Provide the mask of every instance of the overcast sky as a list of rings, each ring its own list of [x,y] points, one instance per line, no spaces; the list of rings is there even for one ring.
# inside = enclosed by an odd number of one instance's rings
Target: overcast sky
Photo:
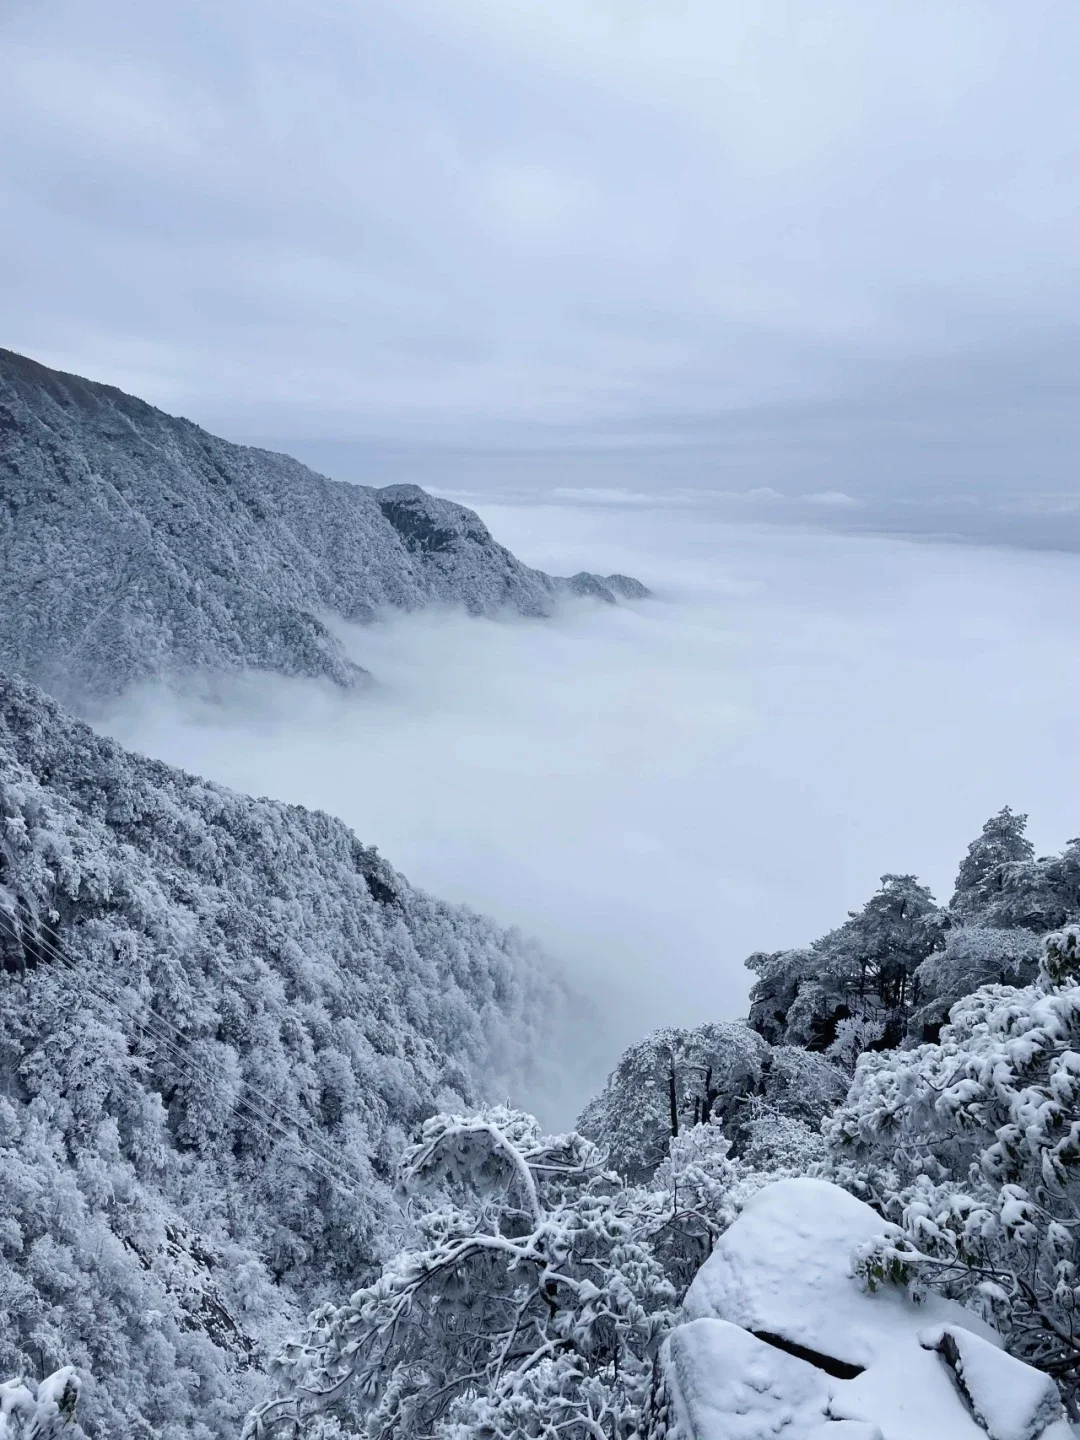
[[[762,481],[809,462],[811,489],[980,480],[1053,492],[1073,486],[1080,342],[1080,8],[1071,0],[837,0],[255,0],[6,0],[0,8],[0,251],[4,343],[51,363],[113,382],[234,437],[515,446],[716,447]]]

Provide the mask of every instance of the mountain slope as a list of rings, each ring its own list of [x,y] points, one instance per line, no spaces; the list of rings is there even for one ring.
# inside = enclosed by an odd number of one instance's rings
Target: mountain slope
[[[549,614],[561,593],[592,594],[603,600],[644,595],[644,587],[626,577],[579,575],[565,581],[528,568],[496,542],[475,513],[408,485],[376,489],[327,480],[287,456],[232,444],[113,388],[48,369],[11,351],[0,354],[0,668],[26,675],[63,697],[112,694],[141,679],[190,670],[255,668],[325,678],[349,686],[360,675],[325,622],[331,617],[364,622],[384,605],[413,610],[432,603],[458,604],[479,615],[506,607],[532,617]]]
[[[0,1374],[32,1374],[72,1362],[91,1377],[81,1416],[91,1434],[208,1437],[231,1433],[260,1388],[262,1362],[303,1307],[356,1287],[404,1223],[392,1199],[390,1166],[404,1132],[437,1106],[519,1091],[525,1071],[541,1087],[540,1065],[559,1066],[569,1005],[561,982],[535,949],[481,917],[418,892],[339,822],[318,812],[238,795],[103,740],[28,683],[0,677]]]

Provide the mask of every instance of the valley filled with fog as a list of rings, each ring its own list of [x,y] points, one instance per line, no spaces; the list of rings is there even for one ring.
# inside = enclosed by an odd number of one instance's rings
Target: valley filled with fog
[[[733,524],[697,508],[551,503],[477,506],[496,537],[526,561],[564,574],[588,566],[638,576],[654,589],[654,599],[620,607],[569,601],[553,621],[471,619],[454,610],[392,617],[344,632],[349,652],[375,679],[363,692],[346,696],[319,682],[261,676],[216,684],[200,698],[151,687],[129,696],[97,725],[129,746],[242,790],[330,810],[418,884],[535,935],[604,1011],[581,1094],[611,1067],[623,1044],[655,1025],[745,1014],[748,952],[806,943],[868,897],[884,871],[915,872],[946,900],[963,847],[1004,803],[1029,812],[1037,852],[1060,847],[1075,830],[1075,706],[1079,683],[1080,577],[1070,556]]]
[[[1080,9],[1074,6],[602,0],[176,0],[0,4],[0,797],[0,1440],[1080,1440]]]

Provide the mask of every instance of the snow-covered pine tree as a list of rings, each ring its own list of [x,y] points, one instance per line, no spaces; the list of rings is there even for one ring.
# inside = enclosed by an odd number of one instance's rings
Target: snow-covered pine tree
[[[1025,985],[1036,977],[1041,949],[1039,937],[1028,929],[990,928],[975,924],[954,925],[946,932],[942,949],[934,951],[915,971],[915,983],[918,1006],[909,1019],[908,1032],[916,1040],[935,1040],[955,1003],[986,984]]]
[[[950,910],[962,923],[986,928],[1009,929],[1019,928],[1040,934],[1080,920],[1080,840],[1070,840],[1060,855],[1036,857],[1026,834],[1027,816],[1015,814],[1007,806],[987,821],[980,836],[973,842],[960,868]]]
[[[618,1171],[632,1181],[648,1180],[668,1155],[670,1141],[693,1127],[715,1121],[722,1125],[738,1154],[749,1100],[759,1096],[774,1110],[816,1126],[847,1090],[845,1076],[825,1058],[790,1046],[771,1046],[742,1022],[710,1022],[692,1028],[664,1027],[626,1050],[601,1093],[588,1103],[578,1121],[579,1129],[602,1148]]]
[[[48,1376],[35,1385],[19,1380],[0,1383],[0,1440],[82,1440],[83,1433],[74,1420],[81,1387],[80,1378],[71,1367],[65,1367]]]
[[[955,1005],[938,1043],[861,1058],[849,1096],[826,1127],[834,1178],[870,1200],[903,1229],[865,1246],[859,1269],[870,1285],[884,1278],[915,1278],[989,1311],[1014,1353],[1055,1377],[1075,1408],[1080,1386],[1080,1077],[1080,931],[1073,929],[1047,936],[1038,979],[1027,987],[986,986]]]
[[[1013,812],[1008,805],[986,821],[979,836],[971,843],[959,869],[949,909],[964,923],[979,923],[1000,892],[1007,866],[1029,861],[1034,857],[1034,848],[1026,835],[1028,815]]]
[[[670,1138],[698,1123],[727,1118],[736,1102],[760,1089],[769,1046],[750,1028],[738,1022],[711,1022],[688,1029],[666,1026],[626,1050],[601,1093],[587,1105],[578,1122],[581,1132],[598,1143],[608,1155],[611,1163],[629,1179],[647,1179],[667,1155]]]
[[[843,924],[803,950],[753,954],[745,963],[759,976],[751,992],[750,1024],[771,1040],[825,1052],[835,1045],[835,1059],[850,1066],[863,1048],[896,1045],[903,1036],[909,1012],[919,997],[915,977],[919,965],[941,945],[946,920],[927,888],[911,875],[885,874],[880,887],[861,910],[852,912]]]

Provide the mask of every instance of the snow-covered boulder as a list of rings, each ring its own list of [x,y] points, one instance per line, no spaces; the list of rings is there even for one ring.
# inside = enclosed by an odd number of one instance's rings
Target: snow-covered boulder
[[[677,1434],[687,1440],[754,1440],[775,1434],[808,1435],[825,1422],[831,1393],[827,1376],[806,1363],[764,1342],[739,1327],[719,1319],[700,1318],[677,1328],[665,1344],[664,1361],[669,1403]]]
[[[808,1178],[778,1180],[753,1197],[698,1273],[685,1299],[687,1317],[720,1317],[757,1334],[780,1337],[788,1343],[832,1358],[843,1369],[867,1367],[902,1331],[911,1335],[931,1324],[960,1324],[995,1342],[994,1332],[973,1313],[933,1295],[918,1306],[899,1288],[888,1287],[868,1296],[851,1277],[851,1251],[881,1233],[886,1223],[870,1206],[831,1183]]]
[[[1070,1435],[1054,1385],[1045,1376],[1002,1352],[996,1332],[965,1308],[934,1295],[918,1304],[904,1288],[888,1286],[868,1294],[852,1276],[851,1251],[881,1232],[885,1223],[869,1206],[827,1182],[804,1178],[779,1181],[756,1194],[722,1238],[690,1288],[684,1305],[688,1321],[670,1336],[662,1353],[662,1381],[654,1429],[683,1440],[763,1440],[782,1432],[787,1440],[978,1440],[1066,1440]]]
[[[923,1331],[920,1335],[921,1345],[937,1350],[951,1370],[955,1383],[978,1422],[994,1440],[1033,1440],[1044,1433],[1061,1414],[1060,1394],[1052,1378],[1017,1359],[988,1346],[981,1338],[962,1327],[947,1325],[938,1330]]]

